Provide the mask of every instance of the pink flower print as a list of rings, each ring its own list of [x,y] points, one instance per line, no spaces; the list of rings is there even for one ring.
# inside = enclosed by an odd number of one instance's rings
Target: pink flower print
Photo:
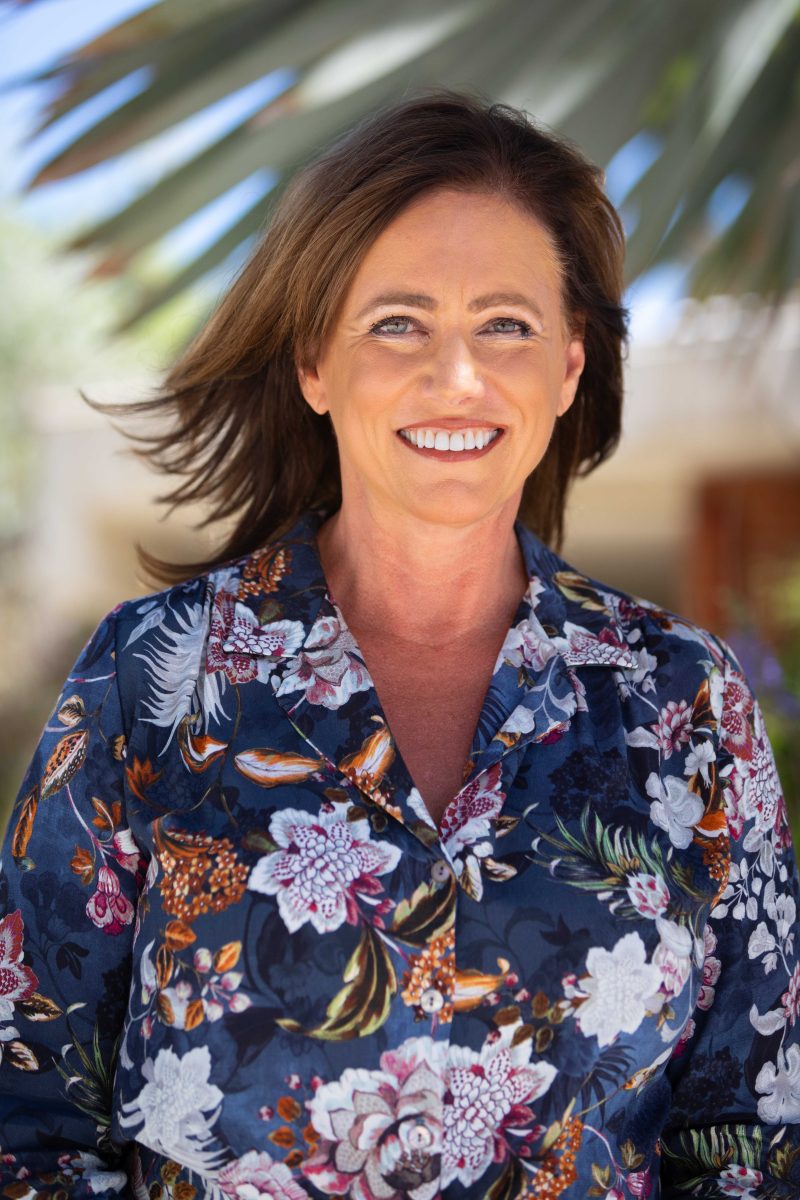
[[[704,954],[702,984],[697,1002],[697,1008],[705,1012],[712,1006],[715,996],[715,986],[721,971],[721,960],[714,956],[717,944],[717,938],[710,926],[706,925],[704,931]]]
[[[140,889],[144,881],[147,864],[134,839],[130,829],[126,827],[114,834],[110,848],[111,853],[120,866],[134,875]]]
[[[749,718],[754,706],[754,701],[745,679],[739,672],[733,672],[724,689],[721,727],[720,732],[722,745],[736,756],[748,760],[752,757],[753,750],[751,728]]]
[[[501,763],[495,763],[492,767],[479,775],[460,791],[448,805],[441,819],[441,837],[451,858],[481,839],[490,837],[490,820],[500,813],[506,795],[501,789]]]
[[[400,848],[389,843],[372,841],[368,821],[349,821],[347,811],[340,804],[332,814],[321,811],[316,815],[295,809],[280,809],[271,818],[270,835],[279,849],[260,858],[253,868],[247,885],[249,889],[268,895],[277,895],[278,909],[287,929],[293,933],[308,921],[321,933],[333,931],[346,922],[354,925],[360,917],[356,901],[358,893],[375,895],[383,890],[376,877],[394,869],[401,855]]]
[[[560,648],[568,664],[584,665],[590,663],[602,665],[608,663],[618,663],[623,652],[630,655],[630,651],[626,643],[622,642],[610,629],[603,629],[598,635],[579,625],[566,621],[564,625],[564,637],[553,639],[554,643]]]
[[[219,1172],[218,1183],[223,1196],[239,1200],[305,1200],[306,1192],[293,1178],[291,1169],[283,1163],[274,1161],[267,1152],[251,1150],[227,1165]]]
[[[755,739],[752,743],[752,753],[745,782],[748,812],[755,814],[755,829],[764,832],[780,828],[786,824],[785,802],[772,751],[767,735],[760,707],[755,716]]]
[[[307,1105],[312,1124],[321,1136],[318,1148],[302,1166],[303,1173],[321,1192],[365,1200],[433,1200],[440,1192],[438,1168],[442,1149],[441,1119],[444,1071],[447,1053],[446,1044],[425,1037],[407,1039],[398,1048],[381,1053],[378,1069],[346,1068],[339,1080],[321,1084]]]
[[[684,700],[678,702],[671,701],[661,710],[658,721],[651,726],[666,759],[679,750],[681,746],[689,741],[693,731],[691,706]]]
[[[669,890],[666,883],[662,877],[641,872],[628,876],[627,894],[632,905],[643,916],[654,919],[665,911],[669,902]]]
[[[324,616],[317,619],[301,650],[296,656],[290,669],[284,676],[275,694],[280,695],[302,690],[308,702],[333,710],[342,707],[354,693],[370,690],[372,681],[365,665],[361,660],[356,642],[337,609],[337,616]]]
[[[643,1200],[651,1194],[652,1188],[652,1179],[649,1168],[642,1171],[631,1172],[626,1175],[625,1180],[628,1189],[631,1194],[636,1197],[641,1197]]]
[[[39,981],[35,973],[22,962],[24,925],[20,910],[16,909],[0,920],[0,1021],[10,1021],[14,1013],[14,1002],[25,999],[37,990]]]
[[[103,866],[98,870],[97,889],[86,904],[86,912],[94,924],[108,934],[118,934],[134,919],[134,906],[121,892],[118,878],[110,868]]]
[[[796,963],[789,982],[787,991],[783,993],[781,1000],[785,1018],[792,1027],[796,1023],[798,1012],[800,1008],[800,963]]]
[[[266,683],[275,660],[295,651],[301,643],[304,631],[301,622],[283,620],[260,625],[254,613],[244,604],[237,601],[234,594],[221,589],[214,598],[207,649],[206,672],[223,671],[231,683],[236,684],[249,682],[256,679]]]
[[[556,1075],[556,1067],[542,1061],[531,1062],[532,1044],[530,1037],[519,1037],[522,1023],[518,1021],[491,1032],[479,1052],[465,1046],[449,1045],[446,1079],[442,1157],[442,1189],[456,1179],[467,1188],[481,1177],[492,1162],[500,1162],[516,1151],[517,1138],[521,1130],[532,1127],[535,1115],[530,1105],[547,1091]]]

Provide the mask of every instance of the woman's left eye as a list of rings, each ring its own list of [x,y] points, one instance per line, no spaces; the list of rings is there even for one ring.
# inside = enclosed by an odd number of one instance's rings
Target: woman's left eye
[[[490,324],[494,325],[504,323],[513,325],[519,328],[523,337],[531,336],[532,330],[531,326],[524,321],[512,318],[498,318]]]

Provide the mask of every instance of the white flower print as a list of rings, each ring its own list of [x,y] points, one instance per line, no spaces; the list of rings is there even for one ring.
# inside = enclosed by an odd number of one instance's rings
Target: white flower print
[[[508,1024],[489,1035],[479,1053],[465,1046],[451,1046],[448,1054],[447,1091],[453,1100],[444,1107],[444,1126],[441,1187],[446,1188],[453,1179],[468,1187],[482,1176],[491,1162],[500,1160],[510,1153],[504,1130],[511,1125],[516,1129],[533,1121],[534,1115],[528,1106],[547,1091],[558,1072],[553,1065],[543,1061],[530,1063],[532,1044],[530,1037],[515,1040],[522,1022]]]
[[[178,1159],[185,1165],[200,1171],[217,1168],[219,1153],[209,1149],[207,1144],[214,1136],[210,1128],[220,1115],[223,1098],[222,1090],[209,1082],[211,1059],[209,1047],[204,1045],[190,1050],[181,1058],[170,1048],[160,1049],[154,1060],[147,1058],[141,1071],[147,1082],[135,1099],[123,1102],[120,1123],[123,1127],[133,1127],[144,1121],[143,1127],[135,1132],[137,1140],[150,1148]]]
[[[396,1049],[381,1053],[378,1069],[346,1068],[339,1080],[321,1084],[307,1105],[312,1125],[322,1137],[316,1152],[302,1165],[303,1174],[324,1192],[356,1197],[360,1200],[432,1200],[440,1191],[439,1170],[442,1142],[441,1120],[447,1045],[425,1036],[409,1038]]]
[[[357,644],[337,608],[336,614],[319,617],[315,622],[307,639],[278,686],[276,694],[280,695],[302,690],[308,703],[321,705],[331,710],[341,708],[355,693],[368,690],[374,685],[365,665],[360,658]]]
[[[738,1165],[731,1165],[722,1170],[717,1178],[723,1195],[727,1196],[738,1197],[742,1200],[755,1200],[753,1189],[759,1186],[763,1181],[763,1173],[757,1169]]]
[[[662,877],[640,872],[628,876],[627,895],[634,908],[643,916],[654,919],[665,911],[668,905],[670,896],[668,886]]]
[[[530,611],[530,615],[508,630],[494,667],[493,675],[506,663],[516,667],[528,666],[535,671],[540,671],[557,653],[557,649],[543,628],[534,611]],[[544,589],[539,580],[534,576],[530,581],[527,595],[531,605],[531,610],[536,609],[538,594]]]
[[[755,1081],[756,1091],[762,1096],[758,1103],[758,1117],[769,1124],[797,1123],[800,1119],[800,1046],[792,1044],[784,1054],[782,1047],[778,1049],[776,1064],[767,1062],[759,1072]]]
[[[652,963],[657,966],[661,974],[661,991],[666,1000],[671,1000],[680,994],[691,974],[691,954],[678,952],[670,942],[662,938],[653,954]],[[691,940],[689,936],[689,945],[691,948]]]
[[[401,849],[387,841],[376,843],[371,840],[369,822],[347,820],[349,806],[338,806],[334,812],[313,814],[294,809],[283,809],[276,812],[270,821],[270,834],[279,849],[261,857],[252,869],[248,882],[248,889],[267,895],[277,895],[279,913],[292,934],[309,921],[319,933],[334,931],[346,921],[354,924],[358,918],[356,899],[359,892],[375,893],[379,888],[374,878],[394,869],[401,855]]]
[[[632,662],[636,665],[627,668],[624,673],[620,671],[615,671],[614,675],[617,687],[623,699],[627,699],[631,693],[631,684],[643,693],[655,690],[655,681],[652,674],[658,665],[657,657],[644,647],[640,648],[631,643],[628,647]]]
[[[668,832],[670,840],[676,848],[685,849],[692,843],[692,828],[703,816],[703,804],[699,797],[688,789],[684,780],[680,777],[669,775],[664,781],[654,772],[649,775],[645,785],[647,794],[654,798],[650,808],[651,820],[660,828]]]
[[[587,973],[565,989],[580,1030],[586,1036],[597,1035],[599,1046],[609,1045],[621,1032],[634,1033],[649,1012],[658,1011],[662,1003],[654,998],[663,980],[658,965],[646,962],[645,946],[637,932],[624,935],[610,952],[600,946],[589,949],[586,962]]]
[[[307,1193],[294,1179],[291,1169],[283,1163],[274,1161],[266,1151],[250,1150],[239,1158],[227,1164],[219,1174],[217,1182],[222,1195],[237,1200],[306,1200]]]
[[[684,775],[690,776],[698,772],[707,785],[710,779],[709,770],[710,764],[717,759],[711,740],[704,740],[696,743],[690,743],[684,764]]]

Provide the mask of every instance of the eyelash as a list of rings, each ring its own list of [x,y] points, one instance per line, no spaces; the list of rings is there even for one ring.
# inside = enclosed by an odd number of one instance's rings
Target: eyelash
[[[403,315],[397,314],[382,319],[371,326],[369,332],[371,333],[382,332],[382,326],[395,322],[402,322],[413,323],[413,319]],[[499,321],[512,322],[519,326],[522,332],[522,337],[528,339],[533,333],[533,329],[527,322],[514,318],[495,318],[493,323]],[[404,335],[400,334],[389,334],[386,336],[398,338]]]

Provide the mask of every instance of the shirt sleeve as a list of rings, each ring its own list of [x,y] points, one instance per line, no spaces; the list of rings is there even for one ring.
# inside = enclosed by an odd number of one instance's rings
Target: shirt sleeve
[[[718,639],[723,665],[711,679],[712,706],[719,712],[717,758],[712,768],[723,815],[718,846],[710,850],[711,874],[717,870],[720,890],[706,925],[702,988],[691,1020],[665,1072],[672,1085],[672,1105],[661,1140],[662,1200],[688,1196],[714,1200],[733,1196],[761,1200],[800,1196],[800,965],[796,935],[800,885],[784,799],[761,709],[738,659],[728,644]]]
[[[127,1007],[137,900],[147,866],[126,820],[124,782],[126,739],[117,675],[115,609],[100,622],[76,661],[36,745],[5,830],[0,860],[0,1191],[6,1196],[116,1196],[129,1193],[128,1179],[111,1136],[112,1091],[118,1043]]]

